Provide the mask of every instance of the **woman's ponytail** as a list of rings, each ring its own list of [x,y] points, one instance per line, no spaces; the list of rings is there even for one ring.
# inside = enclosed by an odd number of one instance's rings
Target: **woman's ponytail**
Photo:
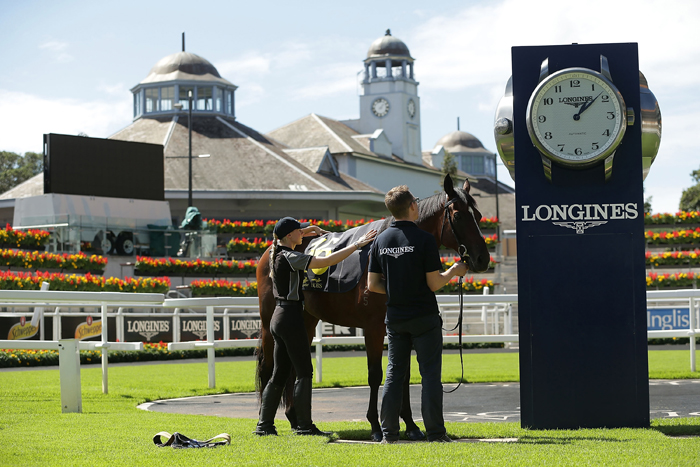
[[[274,280],[274,274],[275,276],[274,267],[274,263],[278,245],[279,240],[276,234],[273,233],[273,240],[269,256],[269,269],[270,267],[269,277]]]

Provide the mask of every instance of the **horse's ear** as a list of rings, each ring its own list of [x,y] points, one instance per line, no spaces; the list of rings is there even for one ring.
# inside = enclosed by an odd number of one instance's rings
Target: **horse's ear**
[[[448,174],[446,174],[443,185],[444,189],[448,196],[448,200],[454,198],[456,194],[454,190],[453,182],[451,176]]]
[[[463,186],[463,190],[467,193],[469,193],[471,187],[469,182],[468,179],[465,179]]]

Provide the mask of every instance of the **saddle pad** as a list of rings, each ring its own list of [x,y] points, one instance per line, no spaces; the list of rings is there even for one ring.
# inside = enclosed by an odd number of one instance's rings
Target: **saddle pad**
[[[154,444],[159,447],[165,447],[170,446],[176,449],[191,448],[197,448],[214,447],[222,445],[229,445],[231,437],[226,433],[222,433],[214,437],[204,441],[200,441],[189,438],[175,431],[172,435],[169,433],[164,431],[156,434],[153,438]],[[163,444],[161,436],[167,438],[166,442]],[[217,439],[221,439],[221,441],[213,441]]]
[[[356,287],[367,268],[371,244],[364,247],[357,253],[353,252],[349,257],[337,264],[329,267],[307,270],[302,286],[303,290],[311,290],[335,293],[341,293],[349,291]],[[325,257],[355,242],[363,235],[371,230],[381,231],[385,220],[379,220],[341,232],[332,232],[312,240],[305,250],[306,254],[318,257]]]

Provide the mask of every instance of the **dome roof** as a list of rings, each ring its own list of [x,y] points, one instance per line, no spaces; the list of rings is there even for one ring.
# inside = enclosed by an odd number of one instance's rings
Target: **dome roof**
[[[367,59],[387,57],[405,57],[409,59],[412,59],[408,48],[404,42],[397,38],[391,35],[389,28],[385,35],[375,40],[370,47],[367,54]]]
[[[159,82],[178,80],[212,81],[224,84],[233,85],[230,82],[222,78],[216,68],[207,60],[195,54],[183,51],[164,57],[156,63],[141,84]]]
[[[457,130],[442,137],[436,144],[435,146],[442,145],[446,151],[448,151],[453,154],[467,152],[487,152],[480,140],[469,133]]]

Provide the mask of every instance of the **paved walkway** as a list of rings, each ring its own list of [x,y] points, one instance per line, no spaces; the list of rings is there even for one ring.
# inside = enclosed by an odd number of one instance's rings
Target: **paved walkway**
[[[484,384],[464,384],[455,392],[444,396],[445,421],[458,422],[520,422],[519,398],[520,383],[506,383]],[[258,408],[256,395],[251,392],[175,399],[142,404],[139,408],[152,411],[185,414],[196,414],[225,417],[258,419]],[[650,412],[652,418],[667,418],[700,416],[700,380],[651,380],[650,385]],[[313,417],[315,421],[364,421],[369,397],[369,387],[314,389],[313,394]],[[411,402],[415,419],[420,421],[420,386],[412,386],[411,391]],[[277,418],[284,418],[283,410],[278,410]],[[455,385],[445,385],[445,389],[452,389]]]

